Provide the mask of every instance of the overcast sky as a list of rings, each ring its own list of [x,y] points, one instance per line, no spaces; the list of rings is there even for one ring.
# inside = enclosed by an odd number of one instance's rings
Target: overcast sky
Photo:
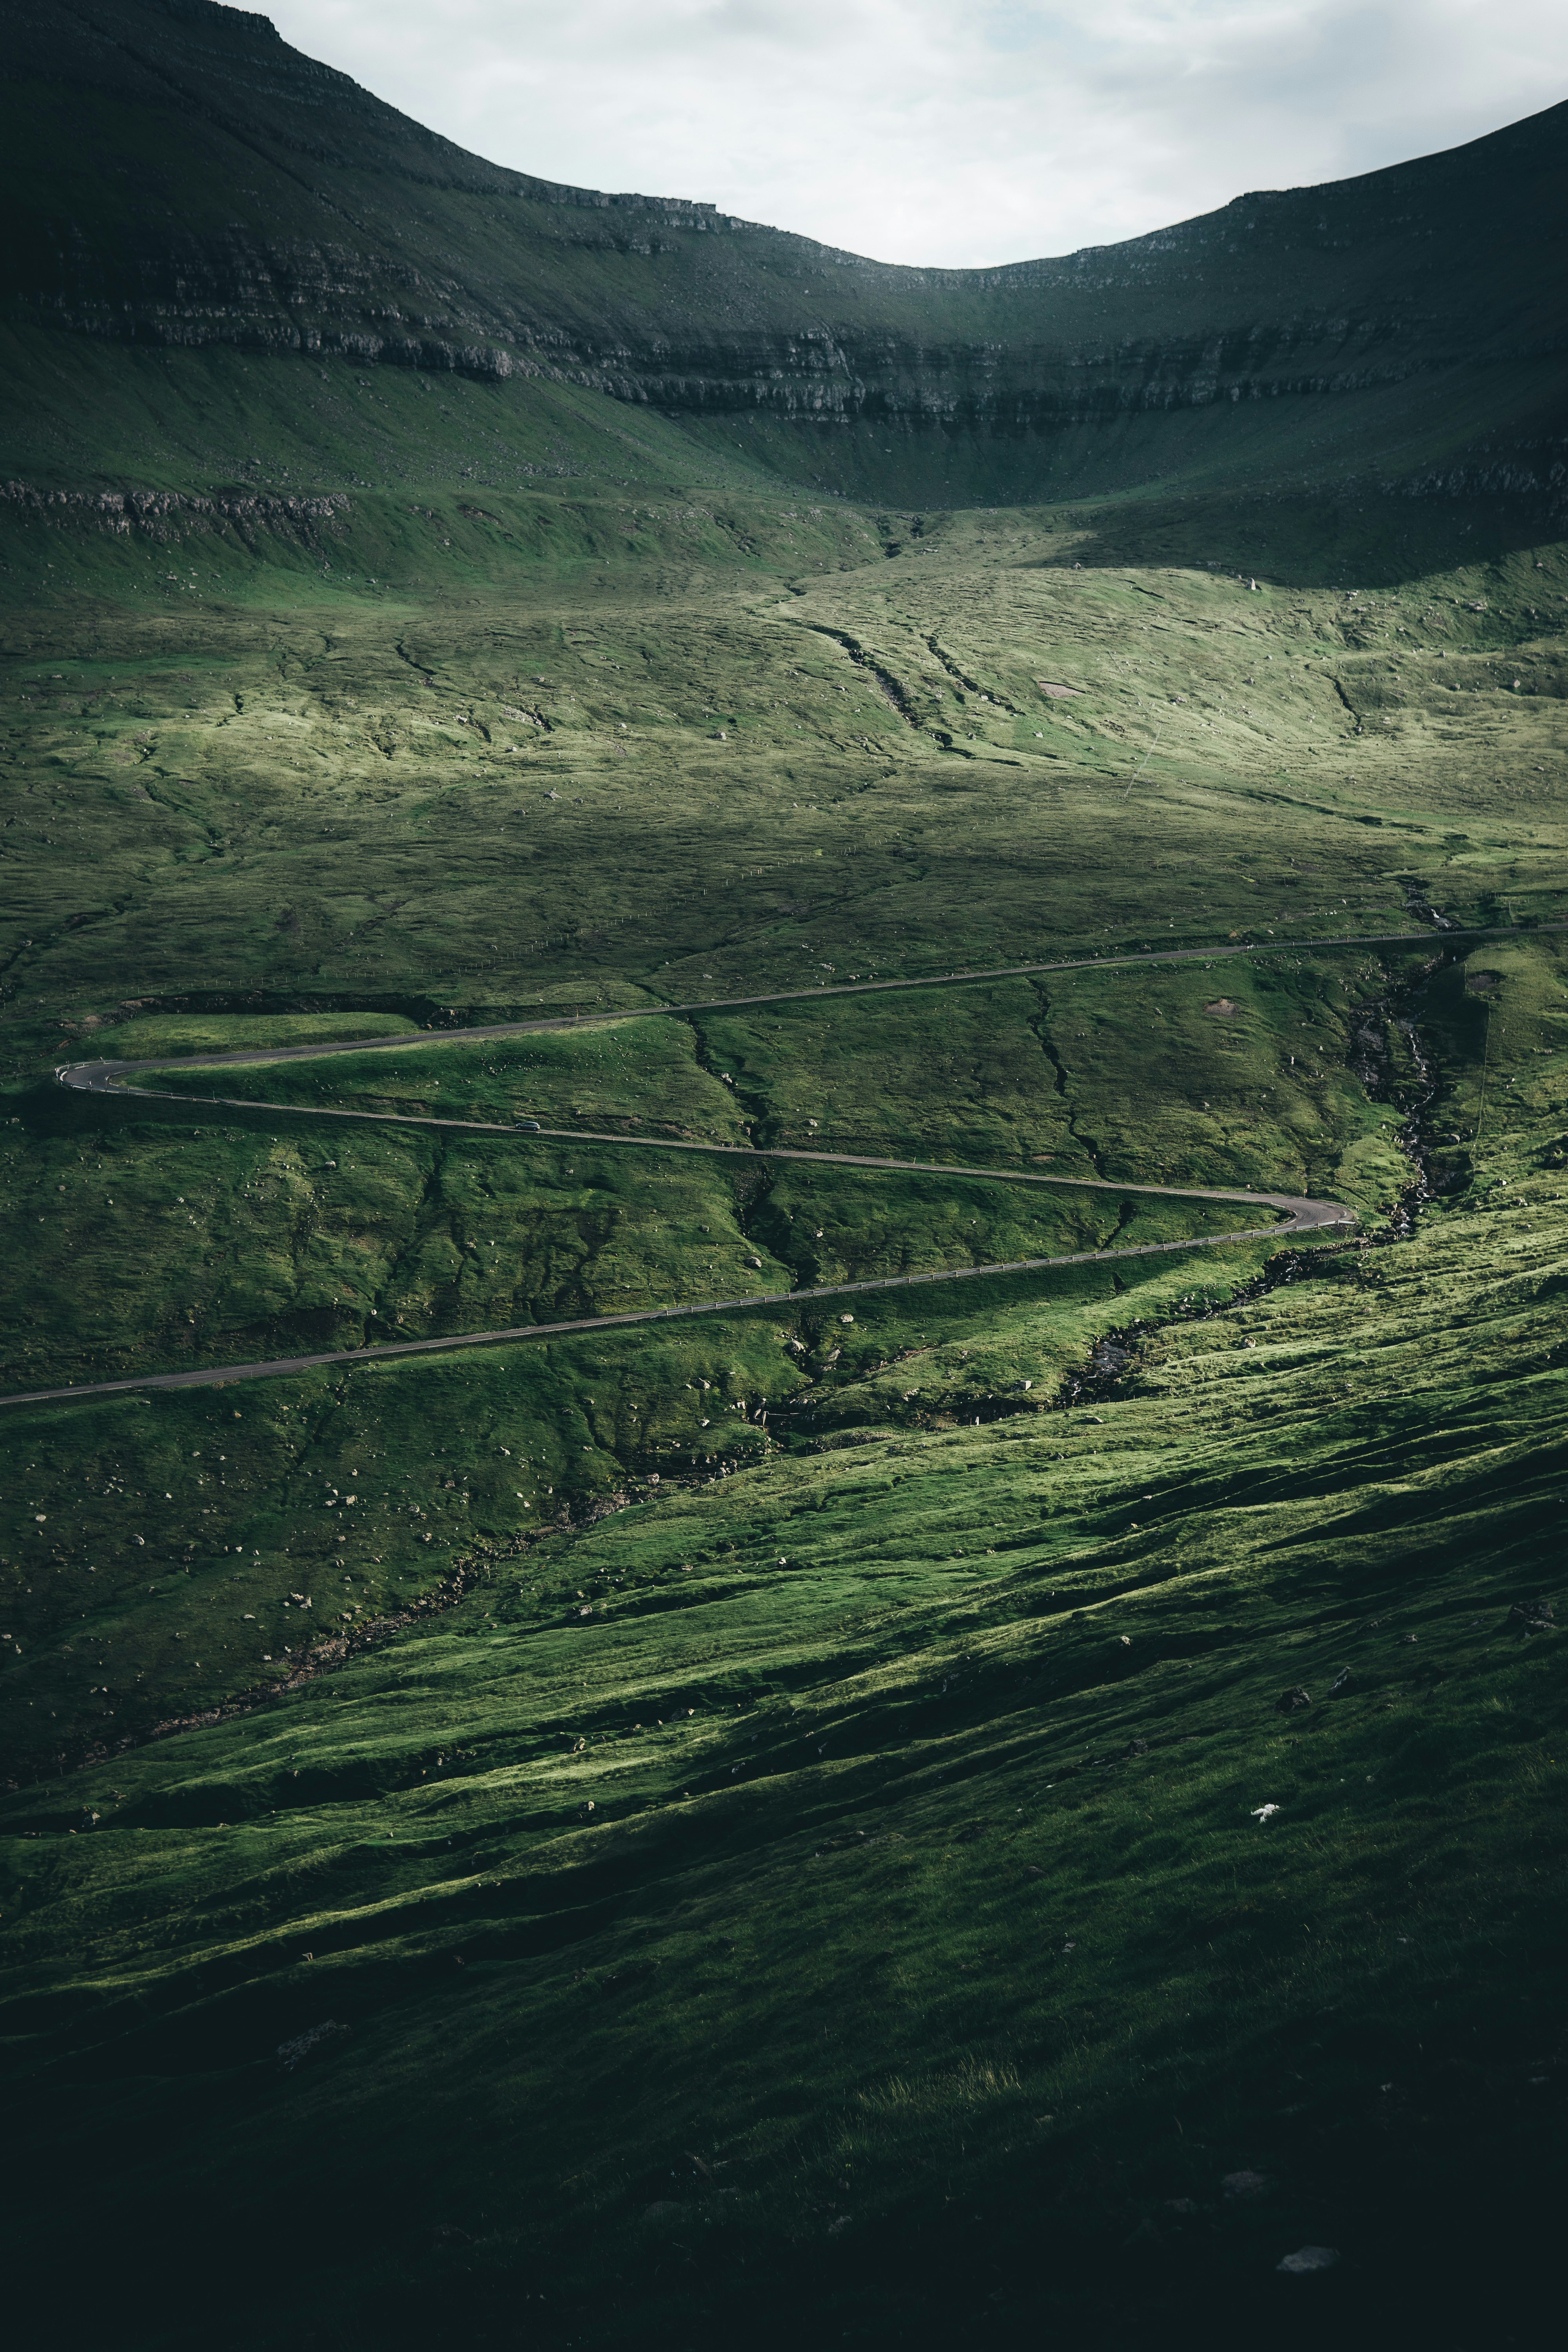
[[[995,0],[964,7],[932,0],[251,0],[271,14],[284,37],[468,148],[503,164],[581,185],[707,199],[725,211],[888,260],[971,266],[1064,252],[1126,237],[1206,210],[1244,191],[1335,179],[1464,142],[1568,95],[1568,6],[1557,0]]]

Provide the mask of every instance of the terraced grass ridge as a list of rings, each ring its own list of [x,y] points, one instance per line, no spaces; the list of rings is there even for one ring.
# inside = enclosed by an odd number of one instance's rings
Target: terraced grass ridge
[[[0,1673],[10,2311],[26,2340],[140,2352],[983,2347],[1525,2346],[1553,2307],[1565,2064],[1561,1585],[1568,1369],[1568,830],[1560,108],[1465,149],[1327,189],[1258,194],[1150,240],[983,272],[894,270],[678,201],[562,188],[466,156],[280,42],[267,19],[192,0],[10,16],[0,592]]]

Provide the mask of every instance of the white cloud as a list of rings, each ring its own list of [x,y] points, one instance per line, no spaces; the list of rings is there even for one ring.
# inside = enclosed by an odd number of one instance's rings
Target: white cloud
[[[738,215],[889,260],[972,266],[1109,243],[1211,208],[1245,190],[1339,178],[1452,145],[1553,103],[1568,89],[1568,14],[1556,0],[986,0],[963,11],[933,0],[286,0],[270,8],[283,37],[468,148],[513,167],[577,184],[707,199]]]

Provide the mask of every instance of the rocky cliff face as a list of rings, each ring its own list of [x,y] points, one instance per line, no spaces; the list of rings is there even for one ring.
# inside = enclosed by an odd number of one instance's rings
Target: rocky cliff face
[[[1328,187],[1247,195],[1215,214],[1129,243],[992,270],[928,271],[881,265],[682,201],[579,190],[507,172],[466,153],[284,44],[267,18],[197,0],[11,0],[5,12],[12,66],[5,168],[13,235],[0,273],[0,297],[13,320],[142,342],[342,354],[362,364],[563,378],[676,414],[732,414],[1015,432],[1388,387],[1415,377],[1531,364],[1527,418],[1495,460],[1539,471],[1514,446],[1552,455],[1561,438],[1563,312],[1558,260],[1568,206],[1568,105],[1453,152]]]

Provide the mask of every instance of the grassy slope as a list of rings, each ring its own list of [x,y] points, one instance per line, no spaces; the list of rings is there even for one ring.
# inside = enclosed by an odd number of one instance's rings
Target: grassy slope
[[[1323,1261],[1324,1276],[1154,1337],[1126,1401],[759,1468],[488,1563],[462,1605],[260,1715],[166,1740],[16,1800],[16,1969],[58,2063],[38,2076],[63,2160],[89,2097],[97,2145],[136,2144],[138,2174],[204,2239],[324,2197],[333,2227],[294,2248],[295,2289],[338,2329],[468,2340],[546,2279],[545,2341],[724,2327],[764,2281],[870,2336],[937,2325],[957,2260],[1011,2332],[1062,2314],[1129,2237],[1142,2255],[1094,2291],[1095,2326],[1205,2307],[1290,2321],[1262,2291],[1280,2251],[1306,2240],[1343,2245],[1351,2276],[1330,2286],[1336,2325],[1372,2331],[1420,2300],[1404,2262],[1455,2191],[1481,2204],[1504,2137],[1546,2167],[1555,1989],[1524,1960],[1554,1935],[1555,1677],[1507,1611],[1536,1587],[1561,1483],[1562,1179],[1537,1172],[1544,1102],[1500,1122],[1474,1198],[1425,1218],[1413,1241]],[[276,1391],[263,1418],[309,1413],[358,1480],[370,1436],[393,1452],[452,1411],[495,1470],[535,1367],[480,1360]],[[1508,1080],[1536,1089],[1539,1022],[1562,1022],[1559,964],[1521,947],[1507,974],[1523,998]],[[110,2168],[116,2280],[140,2294],[143,2190]],[[190,1397],[150,1410],[227,1451],[227,1405]],[[353,2028],[294,2075],[267,2053],[330,2019]],[[1218,2176],[1250,2167],[1275,2184],[1258,2211],[1224,2204]],[[1434,2164],[1433,2133],[1463,2132],[1458,2174]],[[160,2298],[146,2340],[186,2340]],[[1315,1705],[1281,1718],[1275,1699],[1300,1682]],[[972,2210],[988,2217],[982,2254],[964,2254]]]
[[[800,1274],[952,1258],[1018,1232],[1016,1196],[796,1171],[751,1193],[723,1166],[367,1130],[337,1150],[285,1098],[467,1103],[840,1145],[1339,1192],[1382,1234],[1403,1166],[1390,1128],[1417,1086],[1398,1015],[1434,1063],[1441,1194],[1405,1241],[1325,1255],[1253,1298],[1263,1247],[865,1303],[852,1326],[780,1315],[267,1385],[5,1414],[8,1604],[15,2021],[37,2146],[35,2260],[89,2132],[106,2189],[102,2270],[147,2344],[183,2344],[252,2238],[308,2210],[279,2297],[225,2321],[237,2340],[450,2341],[514,2329],[521,2297],[542,2340],[695,2342],[744,2326],[1018,2336],[1235,2313],[1286,2331],[1272,2263],[1304,2240],[1342,2244],[1333,2325],[1408,2323],[1413,2290],[1384,2257],[1551,2175],[1558,1990],[1526,1965],[1556,1930],[1551,1640],[1524,1641],[1507,1607],[1539,1590],[1561,1470],[1563,962],[1545,935],[1433,959],[1324,945],[1338,931],[1416,927],[1410,895],[1483,922],[1562,911],[1561,554],[1478,509],[1445,553],[1427,518],[1205,502],[896,517],[740,489],[694,447],[655,500],[598,476],[570,489],[452,483],[476,411],[452,410],[417,534],[389,492],[357,493],[345,542],[195,530],[155,545],[21,514],[9,535],[5,1198],[32,1247],[11,1268],[9,1384],[369,1336],[373,1310],[452,1330],[538,1302],[694,1289],[744,1253]],[[1267,960],[625,1025],[598,1036],[258,1072],[255,1115],[74,1102],[46,1083],[62,1051],[200,1052],[308,1016],[437,1023],[1122,947],[1230,940],[1273,939]],[[295,1674],[309,1647],[327,1669],[267,1706],[47,1777],[55,1757]],[[188,2255],[178,2298],[143,2268],[174,2199]],[[330,2018],[353,2028],[285,2074],[270,2053]],[[1219,2176],[1249,2166],[1277,2184],[1258,2204],[1222,2199]],[[1065,1412],[1099,1339],[1140,1325]],[[1202,564],[1241,570],[1267,526],[1263,594]],[[354,1621],[408,1617],[342,1662]]]

